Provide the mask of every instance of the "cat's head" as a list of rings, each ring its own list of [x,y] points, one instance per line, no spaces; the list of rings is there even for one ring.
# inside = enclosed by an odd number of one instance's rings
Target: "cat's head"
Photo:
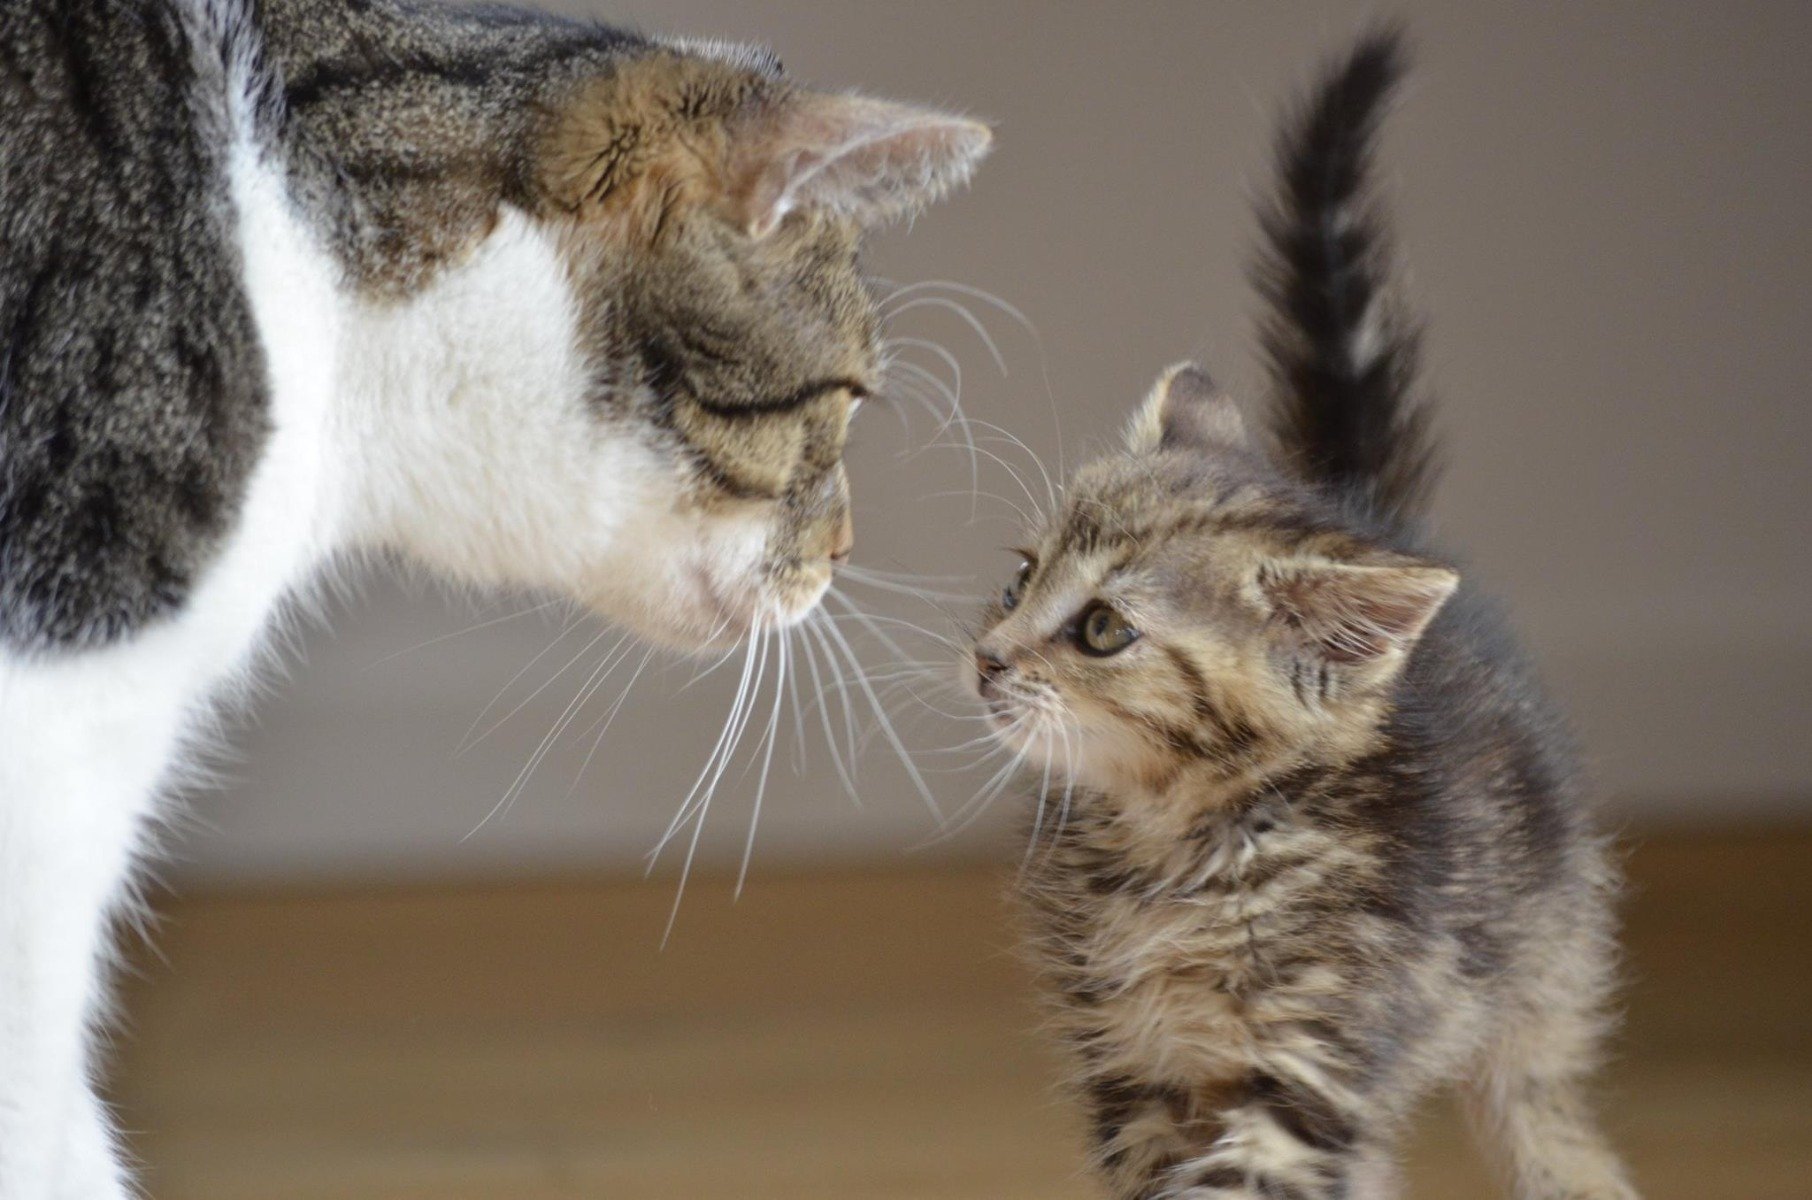
[[[858,261],[865,234],[920,208],[966,178],[991,141],[985,125],[939,112],[793,85],[762,52],[659,43],[540,98],[521,181],[463,264],[443,274],[496,307],[460,324],[466,338],[503,344],[450,350],[488,376],[459,382],[483,410],[483,443],[461,452],[495,476],[476,485],[495,505],[476,520],[438,488],[438,523],[419,505],[403,539],[410,549],[469,578],[555,587],[656,640],[690,650],[737,639],[755,625],[796,622],[817,603],[854,539],[843,456],[850,420],[866,395],[882,387],[879,306]],[[552,314],[525,330],[498,301]],[[550,286],[557,292],[547,303],[526,294]]]
[[[1200,370],[1186,365],[1167,372],[1131,423],[1125,449],[1079,471],[1060,512],[1025,550],[1019,572],[985,613],[975,642],[972,678],[999,740],[1103,788],[1135,781],[1157,786],[1187,768],[1234,780],[1358,751],[1379,722],[1412,648],[1459,582],[1451,568],[1387,548],[1355,519],[1274,468],[1243,426],[1237,409]]]

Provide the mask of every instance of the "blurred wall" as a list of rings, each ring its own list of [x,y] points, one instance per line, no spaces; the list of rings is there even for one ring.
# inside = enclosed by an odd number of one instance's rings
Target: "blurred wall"
[[[1812,7],[1804,5],[1425,3],[1385,6],[1406,18],[1419,50],[1414,84],[1387,133],[1389,185],[1415,302],[1432,317],[1428,350],[1450,465],[1438,506],[1441,528],[1511,600],[1558,693],[1577,715],[1606,793],[1630,820],[1732,821],[1812,812],[1812,517],[1808,517],[1812,358],[1812,73]],[[1267,137],[1279,104],[1359,20],[1347,5],[1281,5],[669,0],[565,7],[663,30],[765,40],[804,79],[954,105],[996,121],[999,147],[971,190],[875,246],[875,271],[897,281],[944,279],[987,290],[1024,310],[1037,338],[985,303],[972,306],[998,341],[1006,376],[959,317],[931,306],[903,313],[897,331],[943,343],[960,362],[969,411],[1013,430],[1055,468],[1105,443],[1161,365],[1194,354],[1250,395],[1249,199],[1267,183]],[[512,802],[486,820],[614,638],[583,625],[520,673],[563,629],[561,615],[532,614],[432,641],[529,603],[459,601],[379,583],[338,610],[260,707],[224,790],[196,798],[179,857],[197,875],[409,874],[639,865],[706,757],[727,705],[735,665],[682,694],[690,669],[650,667],[584,772],[592,727],[628,668],[583,707]],[[1012,513],[998,501],[932,495],[969,486],[966,455],[924,446],[936,428],[921,416],[905,429],[874,405],[858,424],[859,562],[960,578],[956,592],[996,587],[1011,567]],[[935,832],[923,804],[880,740],[867,748],[858,809],[828,767],[814,710],[801,773],[788,713],[755,844],[759,860],[898,856]],[[738,765],[712,806],[699,853],[719,863],[742,854],[755,790]],[[903,692],[891,696],[910,744],[926,750],[973,734]],[[954,754],[920,764],[939,801],[956,809],[987,776]],[[1008,795],[968,832],[920,853],[1001,847],[1016,804]],[[939,610],[893,596],[885,609],[938,631],[952,626]],[[476,731],[521,708],[464,755],[454,750],[494,694],[502,694]],[[982,460],[983,489],[1013,499],[1019,488],[1001,466]],[[1041,483],[1016,450],[994,449]]]

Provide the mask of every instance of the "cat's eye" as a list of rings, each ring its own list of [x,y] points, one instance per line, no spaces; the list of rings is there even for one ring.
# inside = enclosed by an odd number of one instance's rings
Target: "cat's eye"
[[[1100,657],[1110,656],[1124,650],[1140,637],[1140,632],[1109,604],[1096,603],[1085,612],[1077,627],[1077,645],[1086,653]]]
[[[1010,612],[1018,606],[1026,585],[1034,569],[1034,562],[1028,557],[1023,560],[1013,579],[1003,591],[1000,602],[1003,609]]]

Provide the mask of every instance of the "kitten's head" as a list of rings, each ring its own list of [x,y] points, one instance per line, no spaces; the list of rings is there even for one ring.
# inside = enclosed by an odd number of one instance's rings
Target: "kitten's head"
[[[974,650],[974,682],[1002,741],[1098,787],[1135,782],[1157,786],[1187,768],[1235,779],[1356,752],[1376,727],[1411,649],[1459,581],[1451,568],[1388,549],[1324,498],[1281,474],[1247,435],[1235,406],[1196,367],[1167,371],[1130,426],[1125,449],[1079,471],[1062,510],[1026,550],[1019,573],[984,615]]]
[[[556,587],[655,639],[690,650],[736,639],[755,625],[798,621],[817,603],[853,543],[849,489],[842,460],[851,415],[880,381],[880,318],[857,255],[866,232],[918,209],[965,179],[991,140],[986,126],[948,114],[793,85],[761,51],[656,43],[540,95],[521,174],[462,269],[489,304],[516,286],[502,263],[535,260],[554,302],[503,296],[536,315],[529,331],[482,311],[469,336],[508,344],[462,350],[488,377],[458,382],[485,410],[484,446],[458,449],[486,472],[475,488],[498,503],[472,521],[437,492],[434,514],[413,513],[405,541],[417,552],[470,577]],[[500,416],[504,392],[521,396],[513,416]]]

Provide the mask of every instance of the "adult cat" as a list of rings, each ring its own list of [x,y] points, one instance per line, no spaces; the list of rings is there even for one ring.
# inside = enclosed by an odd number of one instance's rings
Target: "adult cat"
[[[915,209],[965,177],[990,140],[984,126],[938,113],[796,87],[762,51],[673,42],[515,11],[438,9],[403,0],[12,0],[0,9],[0,900],[0,1200],[95,1200],[125,1193],[107,1122],[88,1081],[109,910],[120,902],[147,813],[220,687],[240,675],[282,602],[338,551],[393,547],[464,580],[556,587],[651,638],[692,650],[740,638],[758,623],[797,621],[815,605],[852,541],[841,453],[850,412],[877,379],[878,315],[856,264],[862,230]]]

